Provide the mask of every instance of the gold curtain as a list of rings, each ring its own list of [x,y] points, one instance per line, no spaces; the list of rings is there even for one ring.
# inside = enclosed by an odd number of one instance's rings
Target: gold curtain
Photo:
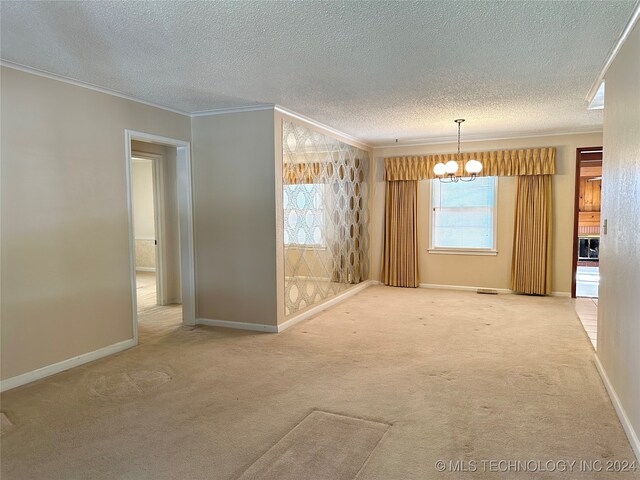
[[[515,218],[511,278],[511,289],[516,292],[525,294],[546,295],[551,294],[551,261],[552,239],[552,175],[517,176],[516,185]]]
[[[283,163],[283,182],[285,185],[300,184],[311,184],[326,183],[326,180],[322,177],[331,176],[332,169],[329,171],[323,172],[322,165],[320,162],[311,162],[307,163]],[[331,164],[326,164],[328,170]]]
[[[410,180],[420,180],[436,178],[432,168],[438,163],[444,163],[455,159],[458,163],[458,175],[465,175],[464,164],[469,160],[474,159],[480,161],[483,166],[480,176],[510,176],[533,175],[548,175],[555,174],[555,157],[556,151],[555,147],[515,150],[506,150],[462,153],[458,161],[456,153],[415,156],[389,157],[384,159],[385,180],[389,181]]]
[[[418,275],[417,206],[417,181],[411,180],[409,181],[386,181],[385,217],[384,250],[382,276],[384,285],[403,287],[419,287]]]

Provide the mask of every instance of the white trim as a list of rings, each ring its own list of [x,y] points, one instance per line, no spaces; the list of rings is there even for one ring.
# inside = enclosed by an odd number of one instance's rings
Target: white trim
[[[0,393],[34,381],[59,373],[78,366],[119,352],[133,347],[137,345],[136,339],[128,339],[94,351],[86,353],[19,375],[0,381]]]
[[[589,110],[595,110],[604,109],[605,83],[604,81],[603,81],[597,91],[592,100],[589,104],[587,108]]]
[[[420,283],[419,286],[420,288],[431,289],[443,289],[448,290],[467,291],[471,291],[476,292],[479,290],[495,290],[499,294],[513,294],[513,291],[509,289],[490,287],[464,286],[452,285],[432,284]]]
[[[613,386],[609,379],[605,369],[601,363],[597,354],[594,354],[594,362],[600,376],[620,421],[638,461],[640,461],[640,441],[637,433],[635,432],[630,420],[627,415]]]
[[[462,255],[489,256],[496,256],[498,253],[498,251],[493,249],[476,249],[454,248],[430,248],[427,250],[429,254]]]
[[[135,237],[135,240],[138,241],[155,241],[155,238],[151,237]]]
[[[421,288],[434,289],[440,289],[477,292],[477,290],[496,290],[500,294],[514,294],[515,292],[509,289],[502,288],[488,287],[466,286],[454,285],[432,284],[420,283],[419,286]],[[549,295],[552,297],[570,297],[570,292],[553,292]]]
[[[278,329],[275,325],[271,325],[252,323],[210,319],[202,318],[198,318],[196,321],[196,325],[201,325],[247,330],[257,331],[271,333],[277,333]]]
[[[195,321],[197,325],[202,325],[256,331],[270,333],[279,333],[304,320],[352,296],[368,287],[380,283],[376,281],[370,280],[356,285],[350,288],[346,291],[318,305],[314,306],[278,325],[269,325],[253,323],[199,318]]]
[[[277,331],[281,332],[304,320],[321,312],[336,304],[341,302],[370,286],[378,284],[377,281],[369,280],[360,283],[318,305],[313,306],[304,311],[299,314],[292,317],[277,326]]]
[[[156,272],[156,268],[152,267],[142,267],[136,266],[136,272]]]
[[[125,159],[127,198],[127,205],[129,225],[129,245],[132,318],[132,328],[135,341],[138,341],[135,253],[135,246],[132,201],[132,184],[131,173],[132,159],[131,144],[132,140],[137,140],[175,147],[176,151],[176,161],[180,243],[180,264],[183,325],[195,325],[196,318],[195,279],[196,278],[194,244],[192,175],[190,153],[190,143],[181,140],[125,129]]]
[[[577,127],[571,130],[551,131],[546,133],[528,132],[509,134],[491,133],[485,134],[469,135],[465,134],[465,141],[474,141],[478,142],[489,141],[505,140],[547,137],[570,135],[603,134],[602,128],[597,130],[592,129],[595,127],[583,127],[584,129]],[[372,144],[373,149],[393,148],[428,146],[442,144],[455,144],[458,137],[448,136],[440,136],[442,137],[422,138],[412,139],[402,142],[391,144]]]
[[[53,80],[92,90],[101,93],[117,97],[156,108],[189,117],[191,115],[187,112],[151,102],[145,101],[117,91],[105,88],[92,84],[56,74],[24,65],[4,60],[0,60],[0,66],[6,67]]]
[[[635,6],[629,19],[625,27],[612,48],[609,52],[602,66],[598,75],[594,81],[585,98],[588,104],[591,104],[605,78],[607,72],[621,48],[631,33],[635,25],[640,18],[640,1],[638,1]]]
[[[207,116],[227,113],[253,111],[273,109],[302,121],[312,124],[320,128],[333,133],[369,149],[380,148],[395,148],[409,146],[417,146],[454,143],[457,138],[448,136],[412,139],[408,141],[389,145],[382,143],[367,143],[357,138],[304,116],[277,104],[260,104],[253,106],[225,107],[217,109],[189,112],[146,101],[120,92],[35,68],[5,60],[0,60],[0,66],[16,70],[95,91],[192,118],[202,116]],[[596,131],[591,128],[587,130],[576,129],[558,132],[540,133],[524,133],[509,135],[500,134],[466,135],[466,139],[472,141],[491,141],[518,138],[528,138],[578,134],[602,133],[602,129]]]
[[[215,109],[200,111],[193,112],[189,115],[192,117],[203,117],[217,115],[221,114],[236,113],[267,110],[275,110],[275,104],[258,104],[256,105],[252,105],[233,107],[224,107]]]
[[[331,277],[315,276],[308,276],[297,275],[293,276],[285,276],[285,279],[294,279],[292,278],[305,280],[320,281],[331,281]]]
[[[135,230],[133,214],[133,164],[131,150],[131,137],[128,130],[125,130],[125,159],[126,193],[126,201],[128,218],[129,234],[129,261],[131,296],[132,336],[136,344],[138,343],[137,312],[137,289],[136,266]]]
[[[345,133],[298,113],[276,104],[274,110],[283,114],[313,126],[335,136],[336,135],[347,141],[346,143],[351,142],[355,147],[371,150],[373,147],[365,142],[351,135]]]
[[[325,251],[329,248],[325,245],[317,244],[300,244],[290,243],[285,245],[286,250],[295,250],[304,251],[308,250],[315,251]]]
[[[155,248],[156,282],[156,300],[158,305],[162,306],[167,304],[167,282],[165,272],[166,247],[165,226],[165,211],[164,172],[165,160],[163,156],[152,160],[152,182],[154,213],[154,233],[156,237]]]

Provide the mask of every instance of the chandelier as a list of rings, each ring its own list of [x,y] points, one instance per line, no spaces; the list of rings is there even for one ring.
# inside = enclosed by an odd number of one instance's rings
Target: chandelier
[[[450,160],[445,164],[441,162],[435,165],[433,170],[438,179],[443,183],[454,183],[459,181],[468,182],[475,180],[478,173],[480,173],[482,169],[482,165],[479,161],[472,159],[466,162],[465,167],[466,172],[470,175],[469,177],[457,176],[456,174],[459,167],[458,163],[461,159],[460,137],[461,123],[465,121],[465,119],[457,119],[453,121],[458,124],[457,151],[456,160]]]

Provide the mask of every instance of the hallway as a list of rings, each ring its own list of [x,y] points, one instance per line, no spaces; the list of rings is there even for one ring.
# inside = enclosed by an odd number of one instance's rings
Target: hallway
[[[138,323],[139,339],[141,344],[152,338],[167,334],[182,325],[182,304],[174,304],[163,306],[158,306],[156,302],[156,281],[155,272],[137,272],[136,276],[137,290]]]

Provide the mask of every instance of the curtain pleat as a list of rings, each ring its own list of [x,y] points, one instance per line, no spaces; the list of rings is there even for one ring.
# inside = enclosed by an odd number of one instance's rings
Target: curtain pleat
[[[389,181],[410,180],[420,180],[436,178],[432,168],[438,163],[444,163],[455,159],[458,163],[458,175],[466,175],[464,164],[469,160],[474,159],[479,161],[483,166],[482,170],[478,176],[510,176],[533,175],[548,175],[555,174],[555,159],[556,149],[552,147],[515,150],[507,150],[476,152],[464,152],[458,160],[456,153],[418,156],[386,157],[384,161],[385,180]]]
[[[327,183],[327,178],[331,177],[333,170],[331,164],[325,164],[325,169],[323,172],[322,164],[319,162],[310,162],[306,163],[283,163],[283,184],[312,184]]]
[[[382,277],[384,285],[403,287],[419,287],[418,270],[417,210],[417,180],[409,181],[386,181],[385,218],[384,251]]]
[[[551,260],[552,238],[552,177],[548,175],[517,176],[516,183],[515,218],[511,278],[511,289],[516,292],[525,294],[546,295],[551,294]]]

